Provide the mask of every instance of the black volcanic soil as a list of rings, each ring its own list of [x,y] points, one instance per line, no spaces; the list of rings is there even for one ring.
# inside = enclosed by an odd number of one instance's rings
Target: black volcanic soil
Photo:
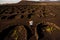
[[[10,4],[0,5],[0,39],[3,40],[60,40],[60,34],[59,36],[60,32],[60,29],[59,30],[58,28],[60,28],[60,4],[59,2],[23,2],[15,4]],[[52,26],[49,27],[53,27],[54,25],[53,24],[57,25],[57,28],[58,26],[57,30],[56,29],[53,33],[52,31],[52,34],[51,34],[47,32],[43,32],[42,29],[42,28],[46,27],[45,24],[49,26],[51,24],[46,24],[47,22],[52,23],[53,23]],[[31,26],[29,25],[29,21],[33,21],[33,25]],[[40,38],[38,33],[40,32],[40,35],[42,35]],[[41,25],[37,26],[40,22]],[[41,29],[37,30],[37,27]],[[6,35],[3,35],[4,34]],[[39,38],[41,39],[38,39]]]

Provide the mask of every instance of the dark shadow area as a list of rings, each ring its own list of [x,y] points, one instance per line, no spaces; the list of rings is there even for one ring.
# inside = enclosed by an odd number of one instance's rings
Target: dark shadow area
[[[2,16],[1,19],[6,19],[8,17],[6,16]]]
[[[10,16],[6,19],[14,19],[17,14],[15,15]]]
[[[7,7],[3,9],[0,9],[4,11],[0,11],[0,14],[2,14],[9,8]]]
[[[21,15],[21,18],[24,18],[24,15]]]
[[[24,13],[26,11],[21,11],[21,13]]]
[[[44,25],[43,23],[41,23],[37,25],[37,30],[38,36],[38,40],[42,39],[44,37],[44,33],[42,29],[43,28],[47,26],[48,25]]]
[[[29,16],[28,17],[26,17],[30,19],[33,14],[32,13],[27,15]]]
[[[12,11],[8,13],[10,14],[14,14],[15,12],[13,10],[9,10]]]
[[[31,39],[29,38],[33,36],[32,32],[30,28],[27,27],[29,26],[24,25],[24,26],[27,31],[27,40]]]
[[[32,10],[32,13],[36,11],[34,10]]]
[[[19,13],[19,11],[16,12]]]
[[[14,26],[10,26],[2,31],[1,33],[0,31],[0,40],[4,40],[4,39],[9,33],[9,32],[13,30],[17,25],[12,25]]]

